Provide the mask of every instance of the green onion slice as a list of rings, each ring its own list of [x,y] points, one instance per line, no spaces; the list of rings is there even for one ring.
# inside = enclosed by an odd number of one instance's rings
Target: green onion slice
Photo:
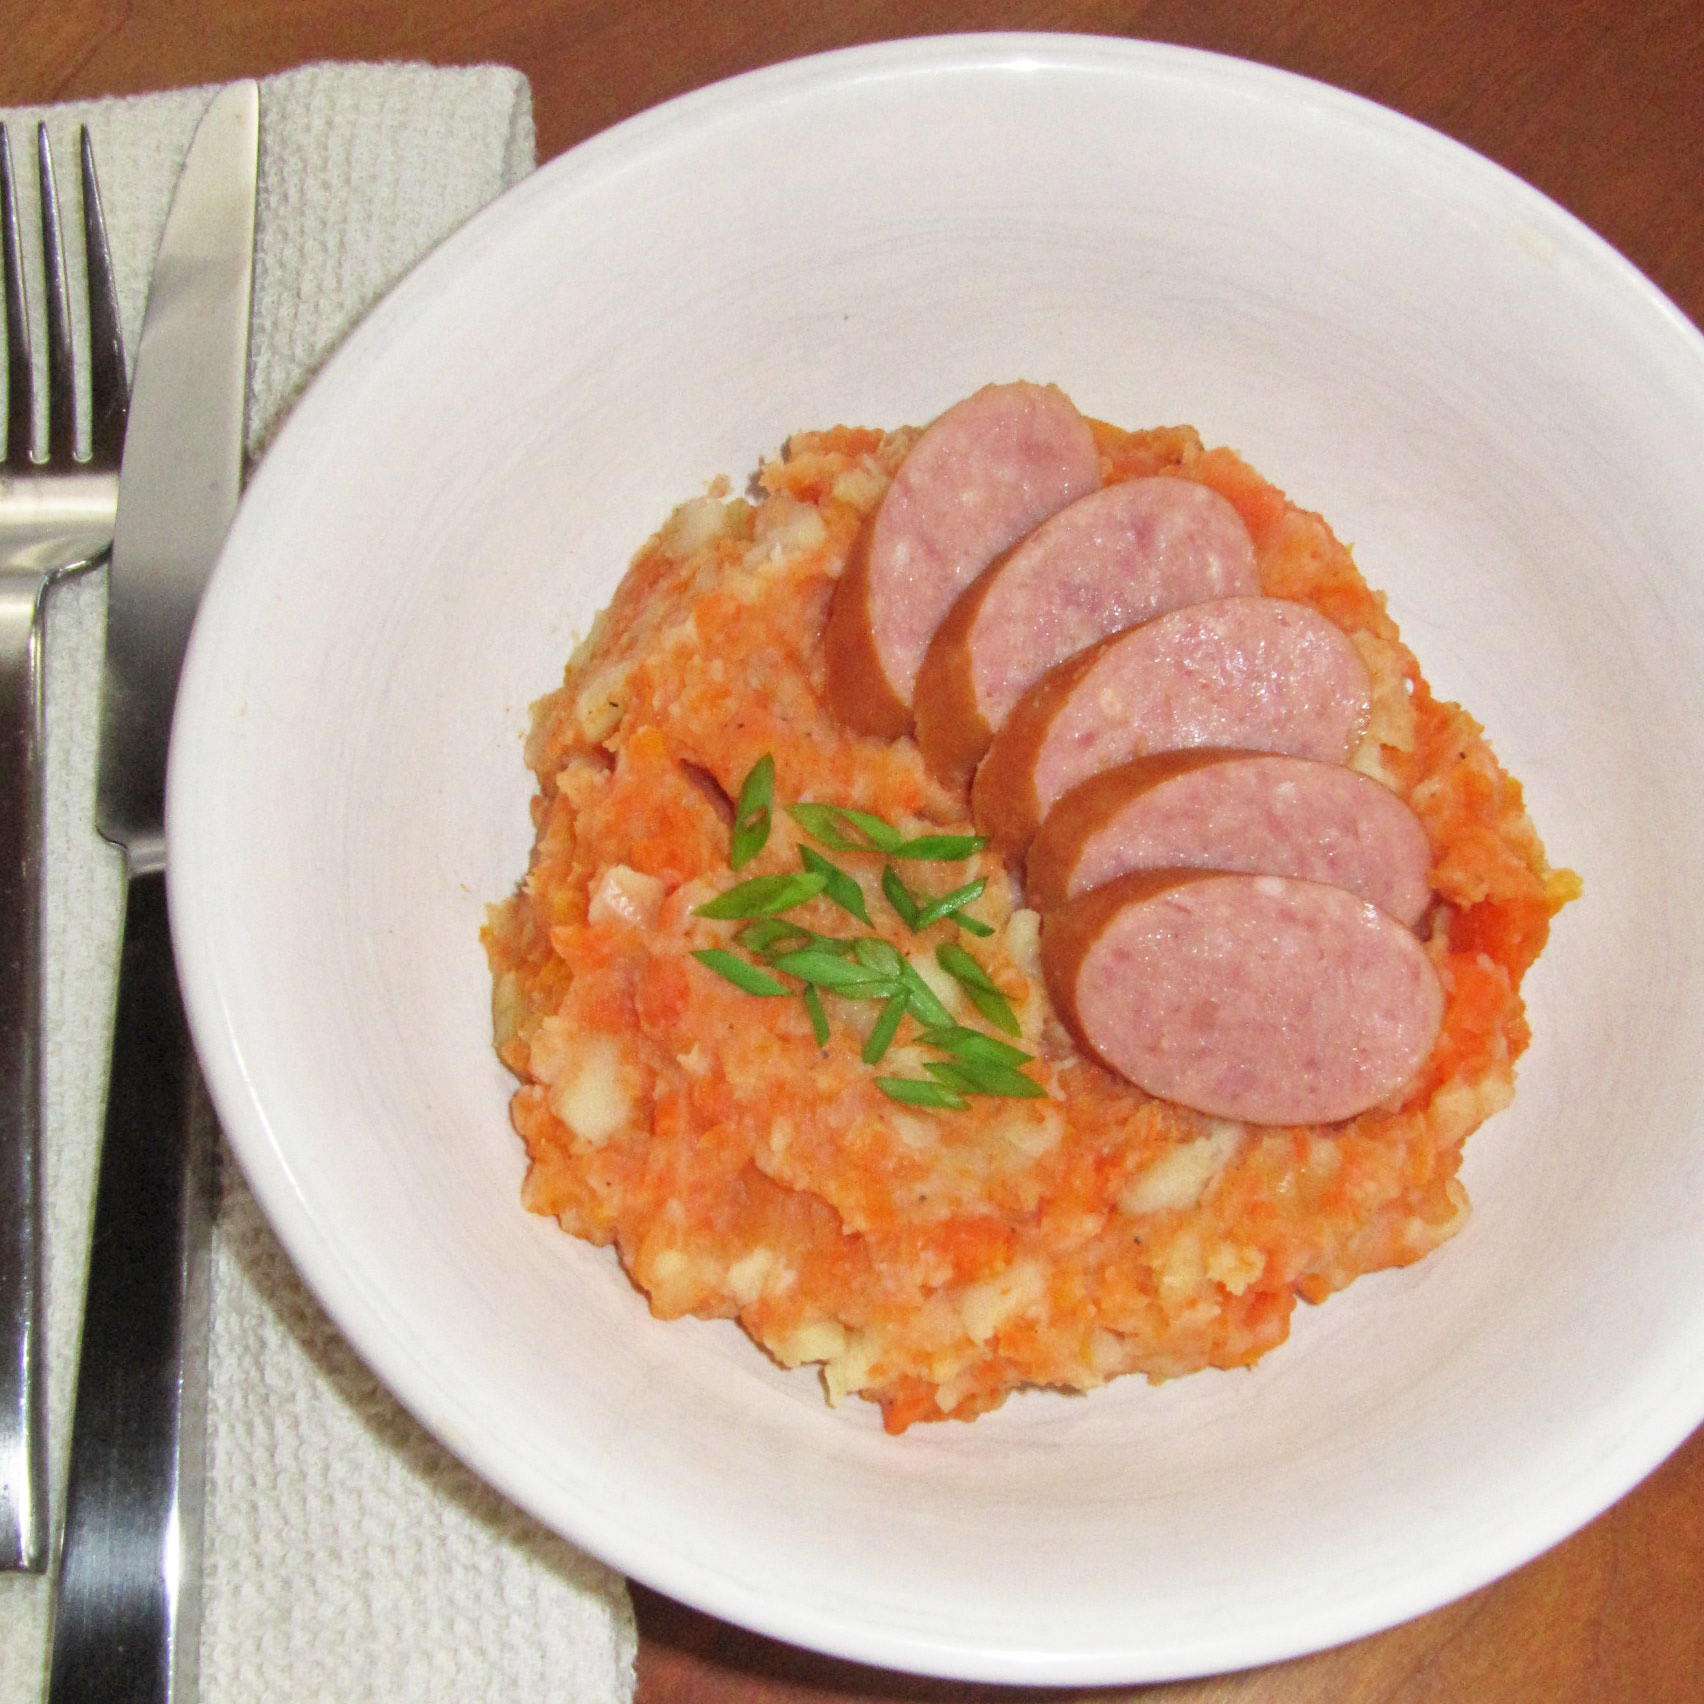
[[[854,942],[849,939],[818,934],[798,924],[779,918],[761,918],[747,925],[735,934],[735,942],[760,956],[772,959],[780,953],[810,946],[845,957],[852,957]]]
[[[739,870],[762,850],[770,834],[775,774],[775,764],[772,754],[765,754],[753,767],[742,784],[735,807],[735,818],[731,836],[730,863],[733,870]]]
[[[888,998],[901,990],[898,978],[879,974],[860,964],[847,962],[844,958],[814,946],[780,955],[772,961],[773,967],[809,983],[852,998]]]
[[[734,938],[737,944],[761,956],[766,956],[784,942],[793,948],[820,939],[801,925],[779,918],[760,918],[737,932]]]
[[[910,1010],[920,1023],[931,1029],[954,1028],[951,1013],[912,964],[904,961],[900,976],[907,992]]]
[[[928,1061],[924,1067],[935,1080],[958,1093],[969,1095],[977,1092],[972,1083],[969,1073],[964,1071],[956,1062],[944,1062]]]
[[[789,997],[793,991],[759,968],[719,948],[694,951],[693,956],[709,969],[745,992],[760,997]]]
[[[734,886],[713,900],[695,908],[695,915],[718,920],[741,919],[770,916],[793,908],[822,892],[827,884],[827,877],[819,872],[801,872],[754,878]]]
[[[863,891],[855,879],[812,848],[802,845],[799,849],[801,861],[808,871],[823,875],[825,879],[824,896],[832,902],[866,925],[870,924]]]
[[[886,1053],[908,1008],[907,994],[903,990],[888,999],[862,1051],[864,1063],[876,1065]]]
[[[803,1002],[809,1016],[815,1038],[819,1047],[826,1047],[830,1038],[830,1027],[815,986],[807,985],[803,992]]]
[[[982,1015],[997,1027],[1013,1035],[1022,1035],[1022,1029],[1009,1003],[989,977],[985,969],[964,949],[952,942],[937,949],[937,963],[960,983],[968,997]]]
[[[1034,1060],[1033,1055],[980,1031],[956,1024],[925,1030],[917,1039],[962,1061],[1016,1067]]]
[[[1033,1079],[1007,1066],[954,1060],[946,1062],[928,1061],[924,1068],[940,1082],[960,1093],[1006,1098],[1045,1098],[1045,1089]]]
[[[904,957],[890,944],[875,937],[863,937],[854,942],[854,953],[859,963],[871,973],[887,977],[901,977],[905,963]]]
[[[971,903],[982,895],[987,885],[986,878],[979,878],[931,901],[920,909],[915,927],[920,930]]]
[[[786,806],[788,814],[814,838],[832,850],[843,852],[891,852],[905,842],[902,834],[880,818],[867,813],[837,806],[813,803]]]
[[[920,903],[910,892],[893,866],[889,864],[884,869],[881,881],[882,891],[892,907],[913,932],[918,929],[921,912]]]
[[[948,835],[928,835],[908,840],[890,848],[885,848],[893,858],[923,861],[958,862],[967,859],[986,846],[986,839],[980,836]]]
[[[965,1099],[942,1083],[925,1079],[876,1077],[876,1084],[889,1098],[904,1104],[940,1110],[963,1110],[967,1105]]]
[[[1022,1035],[1022,1027],[1009,1003],[997,990],[992,992],[976,987],[966,987],[966,994],[976,1008],[991,1024],[1011,1035]]]
[[[938,948],[936,958],[942,969],[967,988],[974,987],[991,992],[998,992],[997,987],[981,964],[965,950],[955,944],[949,943]]]

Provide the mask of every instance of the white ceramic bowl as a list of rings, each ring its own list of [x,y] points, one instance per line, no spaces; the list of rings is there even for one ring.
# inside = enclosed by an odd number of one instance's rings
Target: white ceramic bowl
[[[1142,1681],[1264,1662],[1350,1638],[1430,1608],[1524,1561],[1612,1502],[1704,1417],[1704,1155],[1700,1111],[1704,608],[1704,341],[1652,286],[1567,214],[1479,157],[1385,110],[1273,71],[1171,48],[1090,39],[985,37],[885,45],[783,66],[705,90],[620,126],[545,168],[436,252],[358,331],[295,412],[250,489],[195,632],[171,760],[170,895],[193,1026],[227,1132],[286,1247],[351,1340],[428,1427],[521,1505],[620,1568],[700,1607],[787,1639],[876,1663],[970,1678],[1062,1682]],[[921,422],[989,379],[1053,379],[1087,411],[1127,424],[1190,421],[1334,522],[1441,690],[1472,707],[1527,794],[1552,856],[1586,881],[1528,985],[1535,1033],[1515,1105],[1471,1141],[1465,1172],[1476,1216],[1448,1248],[1299,1315],[1292,1341],[1252,1372],[1015,1399],[992,1417],[886,1437],[869,1405],[827,1409],[812,1374],[777,1371],[729,1325],[654,1322],[613,1261],[520,1210],[522,1160],[490,1042],[481,914],[519,878],[530,843],[521,729],[647,532],[718,473],[741,479],[798,426]]]

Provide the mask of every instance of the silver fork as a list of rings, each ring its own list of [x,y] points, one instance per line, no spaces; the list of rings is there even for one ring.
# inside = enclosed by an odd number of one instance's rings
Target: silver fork
[[[77,458],[77,406],[70,291],[59,201],[46,126],[37,126],[37,154],[47,317],[45,410],[37,410],[17,194],[9,140],[0,124],[0,246],[3,250],[7,360],[6,444],[0,467],[0,1571],[40,1571],[48,1561],[42,1214],[43,782],[41,619],[44,595],[55,578],[93,565],[111,545],[126,414],[126,381],[117,301],[88,132],[79,133],[92,399],[88,455]],[[35,438],[46,441],[43,459],[34,456]]]

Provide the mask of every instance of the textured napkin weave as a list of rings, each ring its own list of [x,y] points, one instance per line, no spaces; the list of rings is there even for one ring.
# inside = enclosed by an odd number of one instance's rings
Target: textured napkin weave
[[[442,1450],[378,1384],[311,1298],[263,1221],[228,1150],[222,1149],[213,1251],[201,1681],[202,1704],[327,1700],[620,1704],[631,1696],[635,1634],[622,1581],[520,1513]],[[530,93],[520,75],[497,67],[452,71],[410,66],[314,66],[262,82],[260,175],[248,432],[251,453],[262,451],[304,383],[371,304],[424,253],[533,165]],[[47,610],[47,963],[46,1151],[48,1346],[52,1510],[62,1515],[76,1350],[122,917],[120,861],[91,827],[105,583],[99,574],[54,588]],[[87,122],[96,152],[129,352],[133,360],[152,262],[182,159],[211,88],[32,112],[8,111],[27,247],[35,245],[34,120],[48,117],[63,200],[75,209],[75,125]],[[50,1613],[47,1580],[0,1574],[0,1704],[31,1704],[41,1696]],[[80,297],[80,255],[73,255],[73,297]]]

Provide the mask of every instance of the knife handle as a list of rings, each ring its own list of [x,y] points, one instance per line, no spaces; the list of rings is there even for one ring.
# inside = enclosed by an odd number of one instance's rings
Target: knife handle
[[[198,1651],[213,1127],[199,1083],[172,957],[163,871],[130,878],[103,1146],[97,1186],[48,1699],[53,1704],[192,1704]]]
[[[46,1428],[42,1341],[45,1318],[43,1302],[41,1113],[43,938],[42,774],[44,765],[40,673],[40,577],[0,572],[0,1351],[0,1571],[41,1571],[47,1560]]]

